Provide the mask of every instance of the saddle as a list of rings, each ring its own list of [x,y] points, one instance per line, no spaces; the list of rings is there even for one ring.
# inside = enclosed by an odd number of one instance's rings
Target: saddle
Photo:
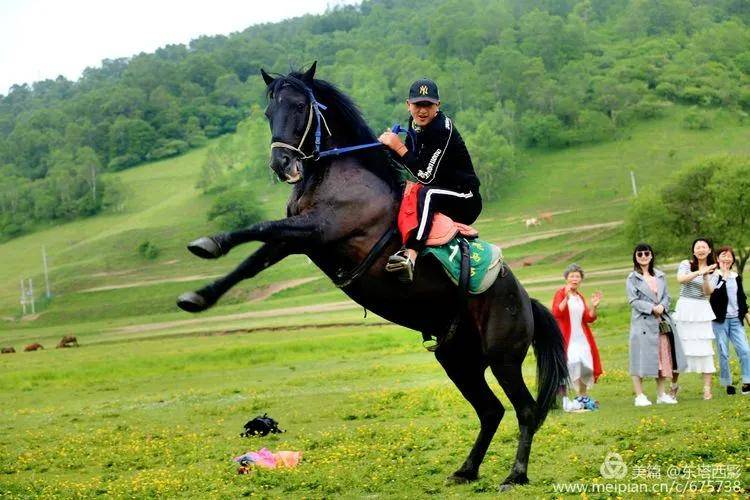
[[[470,226],[456,222],[442,213],[435,212],[430,232],[426,241],[427,247],[433,247],[445,245],[458,235],[462,236],[467,239],[473,239],[478,237],[478,232]],[[404,191],[398,217],[398,227],[401,234],[403,245],[407,242],[412,233],[416,230],[419,224],[418,211],[418,194],[423,185],[407,180]]]
[[[432,254],[442,265],[446,273],[459,288],[460,293],[479,294],[487,290],[494,282],[503,264],[502,252],[499,247],[478,238],[478,231],[470,226],[453,221],[450,217],[440,213],[435,213],[432,226],[422,254]],[[419,225],[418,214],[418,194],[423,185],[407,180],[398,217],[398,226],[404,245]]]

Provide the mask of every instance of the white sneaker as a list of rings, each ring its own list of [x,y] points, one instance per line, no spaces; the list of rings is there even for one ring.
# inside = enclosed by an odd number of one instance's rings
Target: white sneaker
[[[575,400],[571,400],[567,397],[563,397],[563,411],[570,412],[580,410],[584,407],[580,402]]]
[[[649,401],[645,394],[639,394],[639,395],[635,397],[635,401],[634,403],[636,407],[643,407],[652,405],[651,401]]]
[[[657,404],[677,404],[678,402],[677,400],[670,395],[665,393],[666,394],[658,395],[656,400]]]

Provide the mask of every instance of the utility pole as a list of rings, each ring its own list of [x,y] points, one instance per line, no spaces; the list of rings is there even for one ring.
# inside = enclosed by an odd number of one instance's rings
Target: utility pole
[[[631,169],[630,173],[632,188],[634,196],[638,196],[637,188],[636,183],[635,175],[633,171]]]
[[[49,299],[51,298],[51,294],[50,290],[48,274],[48,268],[46,250],[45,245],[42,246],[43,262],[44,273],[46,292],[46,298]]]
[[[28,278],[28,294],[30,299],[31,309],[31,314],[35,314],[35,304],[33,292],[33,283],[32,278]]]
[[[26,300],[27,300],[25,288],[24,280],[22,277],[20,280],[21,291],[21,295],[20,300],[22,307],[22,316],[26,316]]]

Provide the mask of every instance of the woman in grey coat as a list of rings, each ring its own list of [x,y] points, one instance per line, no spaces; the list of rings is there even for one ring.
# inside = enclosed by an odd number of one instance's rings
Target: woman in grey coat
[[[672,333],[676,330],[668,312],[670,301],[665,274],[654,268],[654,253],[651,246],[640,242],[633,251],[634,271],[630,273],[626,281],[626,289],[628,300],[631,306],[630,351],[629,369],[633,382],[635,393],[635,406],[648,406],[652,404],[643,392],[642,381],[644,377],[654,377],[657,381],[657,404],[677,404],[676,398],[665,392],[665,384],[667,380],[673,378],[673,373],[685,368],[685,360],[679,339]]]

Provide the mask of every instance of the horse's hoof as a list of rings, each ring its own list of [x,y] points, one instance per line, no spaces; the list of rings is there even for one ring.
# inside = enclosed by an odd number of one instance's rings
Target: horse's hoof
[[[499,487],[498,492],[504,492],[509,491],[513,486],[520,485],[528,484],[529,480],[525,473],[511,473],[503,482]]]
[[[476,472],[464,471],[456,471],[450,476],[446,479],[446,483],[450,485],[465,484],[474,481],[478,479],[478,475]]]
[[[182,310],[193,313],[201,312],[207,309],[211,306],[205,298],[194,292],[187,292],[180,295],[177,300],[177,306],[181,308]]]
[[[189,243],[187,247],[190,252],[199,257],[206,259],[215,259],[220,257],[224,254],[218,242],[213,237],[201,237]]]

